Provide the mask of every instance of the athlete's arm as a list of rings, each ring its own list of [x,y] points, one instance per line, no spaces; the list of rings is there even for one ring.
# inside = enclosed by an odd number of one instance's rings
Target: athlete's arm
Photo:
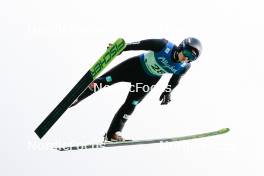
[[[165,105],[169,103],[171,100],[171,93],[173,89],[177,86],[182,76],[189,70],[190,66],[189,64],[180,74],[173,74],[165,90],[161,95],[160,97],[161,105]]]
[[[191,65],[189,63],[181,72],[180,74],[173,74],[170,80],[169,81],[167,88],[169,91],[170,89],[170,92],[177,86],[182,76],[189,70]]]
[[[150,50],[156,52],[157,52],[164,48],[164,47],[167,43],[168,41],[165,39],[145,39],[147,40],[142,40],[138,42],[128,43],[127,43],[125,48],[124,51],[135,50]]]
[[[181,77],[180,75],[173,75],[170,80],[165,90],[164,91],[161,95],[159,100],[161,101],[161,105],[165,105],[169,103],[171,100],[171,93],[173,89],[177,86]]]

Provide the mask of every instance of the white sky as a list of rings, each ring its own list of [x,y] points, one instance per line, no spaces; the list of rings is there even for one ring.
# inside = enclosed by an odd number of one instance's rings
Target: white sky
[[[177,1],[168,0],[158,1],[113,1],[99,0],[95,1],[73,0],[69,1],[49,0],[44,1],[34,0],[10,0],[0,2],[0,50],[1,110],[0,136],[1,140],[0,161],[0,175],[36,175],[40,176],[55,175],[127,175],[131,176],[147,174],[155,176],[162,175],[199,175],[204,176],[241,175],[263,175],[263,130],[263,78],[264,72],[262,55],[264,23],[263,18],[263,6],[260,0],[241,1],[197,1],[193,0]],[[113,116],[125,99],[129,88],[129,84],[121,83],[103,90],[83,102],[73,109],[66,112],[43,139],[39,140],[33,131],[77,82],[104,51],[108,43],[122,36],[128,43],[149,38],[167,38],[177,44],[187,36],[195,36],[202,41],[204,50],[201,57],[184,77],[172,94],[172,102],[167,106],[160,106],[158,99],[169,79],[169,75],[165,76],[137,108],[129,120],[123,134],[129,138],[137,139],[179,136],[215,130],[225,127],[232,128],[228,134],[211,138],[174,143],[169,145],[146,145],[73,152],[59,152],[46,149],[52,146],[72,144],[86,144],[100,142],[111,121]],[[124,60],[139,53],[131,51],[124,53],[111,63],[110,68]]]

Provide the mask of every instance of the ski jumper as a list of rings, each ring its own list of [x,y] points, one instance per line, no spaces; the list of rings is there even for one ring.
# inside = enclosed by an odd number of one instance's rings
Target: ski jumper
[[[168,73],[173,74],[167,86],[170,90],[174,89],[177,85],[182,75],[190,68],[191,64],[189,63],[182,63],[173,61],[173,56],[177,50],[177,46],[165,39],[148,39],[133,43],[129,43],[123,51],[136,50],[145,50],[149,52],[130,58],[116,66],[98,78],[92,84],[97,85],[95,89],[87,88],[78,98],[79,101],[93,94],[93,93],[106,86],[110,86],[118,82],[127,82],[131,83],[131,88],[125,101],[115,115],[113,119],[107,132],[107,137],[110,138],[114,133],[118,131],[122,131],[123,128],[130,115],[132,114],[135,108],[144,98],[151,90],[150,86],[151,88],[159,81],[163,74]],[[148,89],[144,89],[141,87],[149,87]],[[136,86],[140,85],[140,87]]]

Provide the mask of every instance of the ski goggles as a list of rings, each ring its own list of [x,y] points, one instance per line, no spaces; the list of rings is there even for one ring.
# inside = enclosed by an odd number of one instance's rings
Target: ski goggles
[[[183,49],[182,52],[183,55],[188,58],[189,61],[193,61],[197,59],[198,56],[197,55],[195,52],[188,49]]]

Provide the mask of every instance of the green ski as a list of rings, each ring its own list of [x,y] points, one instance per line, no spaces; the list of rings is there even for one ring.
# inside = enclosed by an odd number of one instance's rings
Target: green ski
[[[117,142],[105,142],[97,144],[93,144],[76,146],[67,147],[63,147],[53,148],[61,151],[80,150],[87,149],[101,148],[108,147],[116,147],[121,146],[136,145],[145,144],[162,143],[179,141],[195,139],[208,137],[222,134],[227,133],[229,130],[229,128],[225,128],[215,131],[198,134],[191,135],[187,136],[180,137],[164,138],[154,139],[140,140],[136,140]]]
[[[74,101],[87,87],[91,82],[95,80],[95,79],[112,60],[122,52],[126,45],[124,40],[121,37],[114,42],[112,46],[107,49],[107,50],[91,68],[72,89],[66,96],[56,107],[46,118],[36,129],[35,132],[39,137],[40,138],[42,138],[55,123],[68,108]]]

